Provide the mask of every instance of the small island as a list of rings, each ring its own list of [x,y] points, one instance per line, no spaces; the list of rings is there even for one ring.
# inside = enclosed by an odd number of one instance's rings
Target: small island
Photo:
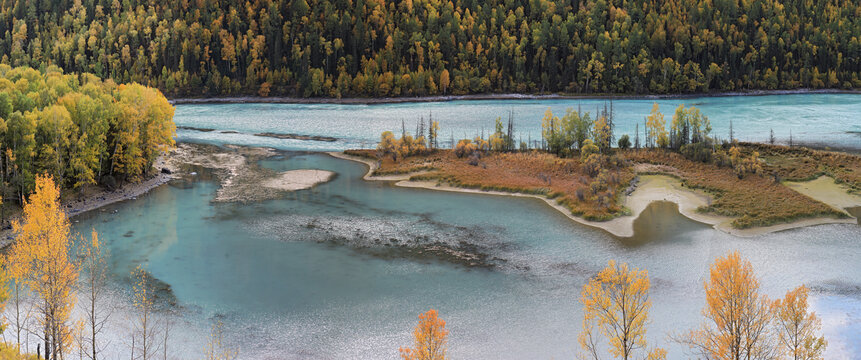
[[[861,156],[788,145],[740,142],[732,137],[722,140],[712,134],[708,118],[695,107],[676,109],[668,129],[656,103],[647,118],[642,142],[638,131],[633,139],[627,134],[615,139],[612,106],[607,106],[596,115],[569,110],[561,119],[548,110],[542,121],[542,138],[537,148],[523,142],[516,146],[513,136],[504,130],[513,128],[510,119],[507,126],[498,118],[495,132],[486,137],[459,140],[453,150],[437,147],[439,124],[432,121],[426,138],[422,131],[414,137],[404,131],[399,139],[390,132],[384,132],[376,149],[350,150],[330,155],[366,163],[370,168],[365,180],[395,181],[398,186],[477,193],[537,197],[578,222],[605,230],[618,237],[633,237],[633,222],[652,201],[669,201],[678,204],[680,214],[734,235],[747,236],[819,224],[857,222],[849,211],[861,205]]]

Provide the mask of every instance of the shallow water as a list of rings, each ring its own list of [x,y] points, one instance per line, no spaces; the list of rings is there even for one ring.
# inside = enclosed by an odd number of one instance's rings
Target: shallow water
[[[652,281],[653,320],[649,330],[650,343],[669,347],[671,359],[687,358],[682,349],[666,340],[667,333],[697,325],[704,302],[702,282],[713,259],[737,248],[753,263],[766,294],[775,297],[802,283],[814,288],[813,303],[829,341],[827,359],[852,359],[861,351],[861,261],[861,227],[854,225],[825,225],[745,239],[724,234],[680,216],[674,203],[653,203],[635,224],[639,234],[633,239],[619,239],[576,223],[536,199],[398,188],[386,183],[362,181],[366,166],[317,153],[288,153],[283,157],[266,160],[261,165],[278,170],[313,168],[338,172],[334,181],[258,204],[212,203],[217,186],[201,172],[200,181],[163,186],[145,196],[76,218],[75,228],[83,233],[94,227],[111,249],[115,279],[121,289],[129,270],[141,263],[157,278],[171,285],[182,314],[175,348],[186,357],[201,349],[212,318],[225,321],[228,343],[240,347],[244,359],[397,358],[397,347],[409,345],[418,314],[436,307],[450,329],[450,354],[453,358],[506,359],[574,357],[581,316],[578,300],[580,286],[612,258],[648,270]],[[423,251],[431,244],[485,255],[480,267]],[[114,354],[128,354],[118,338],[110,345]]]
[[[521,141],[540,141],[541,119],[548,108],[561,118],[566,108],[581,109],[594,115],[598,106],[603,106],[604,100],[586,99],[558,100],[480,100],[422,103],[362,105],[312,104],[268,104],[180,105],[176,107],[175,121],[178,125],[217,130],[210,132],[178,130],[179,140],[218,143],[236,143],[267,146],[293,150],[338,150],[373,147],[383,131],[401,132],[403,122],[408,132],[414,133],[420,117],[438,119],[441,126],[440,145],[449,146],[450,139],[470,138],[494,131],[494,121],[498,116],[507,121],[509,111],[513,112],[516,134]],[[680,104],[698,107],[710,119],[714,135],[728,140],[731,121],[736,140],[765,142],[773,130],[778,143],[787,143],[791,134],[795,143],[804,142],[818,145],[860,150],[861,144],[861,94],[797,94],[789,95],[710,97],[686,99],[657,100],[668,127],[675,109]],[[625,100],[614,101],[617,137],[629,133],[633,142],[637,123],[643,140],[644,120],[656,100]],[[286,140],[252,136],[261,132],[286,133],[337,137],[337,142]],[[225,134],[220,131],[238,131],[240,134]]]

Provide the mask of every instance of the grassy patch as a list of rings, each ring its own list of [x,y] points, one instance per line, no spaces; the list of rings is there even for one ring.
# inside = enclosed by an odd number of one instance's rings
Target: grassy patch
[[[813,217],[827,217],[844,218],[847,214],[797,192],[781,184],[780,180],[804,181],[827,175],[848,186],[854,191],[861,191],[861,157],[847,154],[759,144],[743,144],[738,145],[744,156],[759,152],[763,175],[748,174],[740,180],[732,168],[689,160],[677,152],[659,149],[618,151],[612,161],[605,161],[601,176],[578,159],[560,158],[554,155],[537,151],[510,153],[488,153],[472,164],[465,158],[458,158],[451,150],[438,150],[429,154],[408,157],[397,162],[385,157],[376,173],[382,175],[416,173],[410,180],[435,181],[457,187],[482,190],[530,194],[545,196],[570,210],[572,214],[594,221],[605,221],[631,212],[622,205],[624,198],[624,190],[635,176],[633,163],[650,164],[640,170],[640,174],[660,174],[678,178],[685,187],[704,191],[713,197],[711,204],[700,208],[699,212],[733,217],[732,226],[739,229],[767,226]],[[375,159],[374,150],[352,150],[348,154]],[[596,182],[607,186],[595,187]]]
[[[744,148],[758,151],[764,161],[763,168],[768,172],[778,174],[783,180],[800,181],[812,180],[824,175],[834,178],[836,182],[845,184],[855,193],[861,192],[861,157],[849,154],[836,152],[814,150],[803,148],[761,144],[744,144]]]
[[[476,165],[471,165],[467,158],[459,158],[450,150],[438,150],[430,154],[411,156],[396,162],[389,158],[382,159],[381,165],[375,174],[384,175],[425,172],[410,178],[412,180],[435,181],[457,187],[487,191],[493,191],[539,195],[555,200],[567,208],[574,214],[590,220],[608,220],[626,213],[626,209],[620,204],[621,194],[633,178],[634,173],[630,166],[609,166],[602,180],[606,180],[601,187],[593,187],[597,177],[589,176],[579,159],[563,159],[551,154],[541,152],[489,153],[482,156]],[[373,154],[372,150],[350,151],[350,155],[365,156]]]
[[[845,217],[844,213],[836,210],[825,204],[792,190],[776,181],[773,176],[747,175],[741,180],[731,168],[691,161],[677,153],[664,150],[650,150],[627,152],[626,156],[633,161],[672,167],[677,171],[674,175],[680,178],[684,186],[694,189],[700,189],[712,195],[715,200],[708,206],[697,209],[702,212],[734,217],[733,226],[740,229],[765,226],[794,221],[799,219],[824,216]],[[797,161],[778,154],[771,160],[772,164],[785,162],[784,173],[803,178],[808,178],[816,174],[811,168],[790,172],[792,163]],[[755,148],[744,146],[744,151],[760,151]],[[772,172],[764,166],[766,173]]]

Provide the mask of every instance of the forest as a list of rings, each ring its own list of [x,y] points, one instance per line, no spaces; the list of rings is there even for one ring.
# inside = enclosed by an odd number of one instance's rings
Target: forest
[[[51,175],[63,189],[80,189],[85,185],[100,184],[113,188],[125,181],[134,181],[149,173],[157,156],[174,145],[173,107],[158,90],[137,84],[118,85],[111,80],[103,80],[91,74],[65,74],[55,66],[49,66],[42,71],[27,67],[12,68],[7,65],[0,65],[0,164],[0,183],[4,196],[18,201],[33,192],[36,176],[42,174]]]
[[[158,88],[171,97],[241,95],[319,97],[384,97],[516,92],[521,93],[635,94],[650,93],[666,94],[763,89],[825,88],[846,89],[861,87],[861,3],[841,0],[564,0],[456,0],[452,1],[424,0],[379,1],[375,0],[192,0],[170,1],[111,0],[11,1],[0,4],[0,53],[5,64],[43,69],[53,65],[71,72],[91,73],[120,82],[135,82]]]

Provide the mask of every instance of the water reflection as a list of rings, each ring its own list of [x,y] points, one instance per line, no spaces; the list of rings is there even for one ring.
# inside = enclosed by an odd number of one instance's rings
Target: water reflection
[[[858,220],[858,225],[861,225],[861,206],[857,207],[852,207],[844,209],[847,211],[847,212]]]
[[[677,204],[669,201],[657,201],[649,204],[633,223],[634,231],[634,236],[626,238],[619,238],[620,241],[627,246],[636,247],[655,242],[672,241],[685,241],[685,239],[678,237],[678,234],[688,233],[697,230],[701,230],[710,226],[702,224],[683,216],[680,212]]]

